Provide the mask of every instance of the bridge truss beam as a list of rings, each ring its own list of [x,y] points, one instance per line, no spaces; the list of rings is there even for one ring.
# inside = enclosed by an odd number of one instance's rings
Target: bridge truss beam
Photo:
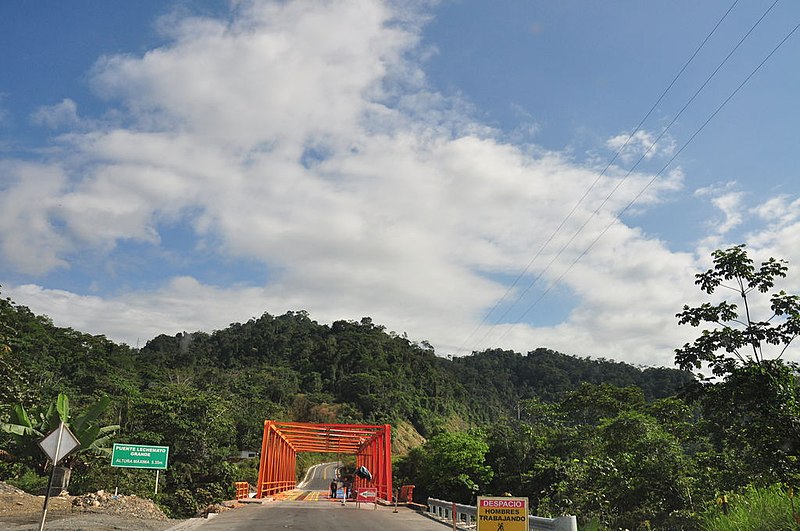
[[[282,422],[266,420],[264,424],[257,491],[258,498],[292,489],[296,486],[295,473],[297,452],[307,452],[352,454],[356,455],[356,465],[366,467],[373,476],[371,482],[356,476],[355,488],[373,487],[377,489],[378,498],[392,500],[391,426],[387,424],[381,425],[331,424]]]

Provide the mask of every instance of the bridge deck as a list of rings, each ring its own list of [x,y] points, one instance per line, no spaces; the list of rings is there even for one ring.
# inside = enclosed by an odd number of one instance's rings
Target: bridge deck
[[[288,500],[268,502],[260,505],[250,505],[225,512],[201,525],[198,531],[260,531],[272,529],[291,529],[307,531],[374,531],[378,528],[382,531],[441,531],[447,527],[407,508],[401,506],[396,514],[391,507],[378,506],[375,510],[372,504],[361,504],[360,508],[354,503],[341,504],[328,501],[299,501]]]

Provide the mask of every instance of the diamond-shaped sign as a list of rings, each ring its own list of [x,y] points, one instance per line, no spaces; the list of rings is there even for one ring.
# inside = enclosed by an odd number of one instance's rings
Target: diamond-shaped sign
[[[57,428],[41,439],[37,443],[55,465],[64,457],[74,450],[80,447],[80,442],[62,421]]]

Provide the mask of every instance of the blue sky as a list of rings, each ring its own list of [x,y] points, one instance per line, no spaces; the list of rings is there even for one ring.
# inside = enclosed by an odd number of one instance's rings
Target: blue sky
[[[746,242],[756,259],[772,256],[800,260],[800,210],[797,169],[800,32],[791,36],[670,165],[666,165],[706,120],[800,20],[800,6],[790,1],[737,3],[605,173],[605,166],[733,2],[444,1],[440,2],[109,2],[0,3],[0,276],[3,294],[64,325],[136,345],[160,333],[216,329],[263,314],[305,309],[319,322],[367,317],[417,341],[429,340],[442,356],[495,346],[526,352],[542,345],[576,355],[599,356],[649,365],[671,365],[673,351],[696,332],[676,327],[674,315],[686,302],[699,302],[692,274],[708,266],[710,250]],[[765,12],[761,21],[678,118],[677,113]],[[791,276],[781,288],[798,289],[800,282]]]

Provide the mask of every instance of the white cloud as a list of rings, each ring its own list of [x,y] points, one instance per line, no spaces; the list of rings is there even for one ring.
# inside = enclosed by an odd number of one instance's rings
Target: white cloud
[[[611,150],[619,152],[620,160],[626,163],[635,162],[642,158],[645,160],[649,160],[657,156],[669,156],[673,154],[677,145],[672,137],[668,134],[664,134],[660,139],[658,134],[639,129],[632,136],[628,133],[622,133],[610,138],[606,142],[606,146]]]
[[[43,125],[53,129],[77,125],[80,121],[77,111],[77,104],[72,100],[67,98],[57,104],[49,106],[40,106],[31,116],[31,121],[36,124]]]
[[[712,204],[720,210],[724,214],[724,219],[717,225],[716,230],[718,234],[725,234],[742,223],[744,217],[742,207],[743,192],[732,192],[712,198]]]
[[[800,247],[800,201],[784,195],[769,199],[753,208],[753,213],[767,225],[757,231],[753,231],[748,237],[748,244],[764,259],[770,257],[789,259],[790,271],[795,273],[787,280],[790,282],[789,289],[794,292],[800,292],[800,255],[798,251]]]
[[[753,209],[754,213],[761,219],[767,222],[775,224],[777,226],[787,226],[797,222],[800,218],[800,199],[791,200],[791,198],[785,195],[781,195],[767,200]]]
[[[258,309],[263,302],[263,293],[257,288],[247,288],[224,290],[202,285],[191,277],[174,278],[158,292],[138,292],[113,298],[79,295],[66,290],[47,289],[31,284],[10,288],[4,287],[4,292],[17,301],[22,301],[35,312],[44,307],[58,325],[71,327],[84,332],[104,335],[133,346],[141,346],[148,340],[161,333],[173,334],[184,331],[209,330],[223,328],[231,322],[261,315],[264,309]],[[216,315],[204,310],[212,305],[215,309]]]
[[[61,208],[60,197],[67,183],[66,177],[57,166],[22,162],[0,162],[0,249],[2,260],[14,269],[36,275],[53,269],[67,266],[66,254],[70,252],[70,243],[62,234],[58,226]]]
[[[20,273],[40,274],[73,264],[70,257],[87,252],[108,253],[132,240],[151,247],[162,245],[160,223],[181,221],[223,258],[252,260],[271,270],[269,283],[214,287],[188,276],[160,279],[145,288],[127,288],[112,296],[90,296],[28,284],[3,286],[8,295],[62,324],[132,343],[162,333],[218,328],[262,314],[304,309],[321,322],[371,316],[374,321],[452,353],[506,289],[491,274],[515,275],[541,250],[525,281],[541,273],[544,286],[563,276],[564,286],[577,296],[568,320],[555,326],[522,325],[494,330],[489,340],[503,332],[506,345],[523,351],[540,346],[667,366],[685,331],[677,330],[673,315],[693,294],[694,257],[672,251],[614,217],[653,177],[612,168],[553,238],[548,240],[596,178],[595,170],[575,163],[561,153],[504,143],[499,134],[471,118],[468,104],[430,91],[417,60],[422,54],[418,17],[393,11],[390,3],[355,1],[248,3],[230,21],[174,17],[167,25],[171,42],[142,56],[109,56],[99,60],[90,77],[95,90],[124,113],[124,126],[86,122],[61,138],[61,156],[36,164],[6,162],[0,199],[0,245],[4,261]],[[682,186],[683,173],[678,170],[655,182],[638,201],[642,209]],[[640,130],[624,153],[670,154],[670,141],[653,146],[653,135]],[[586,256],[580,256],[607,227],[607,231]]]
[[[723,184],[717,184],[695,190],[694,196],[700,198],[709,198],[712,205],[722,213],[722,219],[715,219],[707,223],[711,233],[705,237],[701,243],[701,247],[713,249],[722,246],[726,236],[733,230],[741,226],[749,209],[744,205],[745,193],[736,189],[738,184],[734,182],[728,182]]]

